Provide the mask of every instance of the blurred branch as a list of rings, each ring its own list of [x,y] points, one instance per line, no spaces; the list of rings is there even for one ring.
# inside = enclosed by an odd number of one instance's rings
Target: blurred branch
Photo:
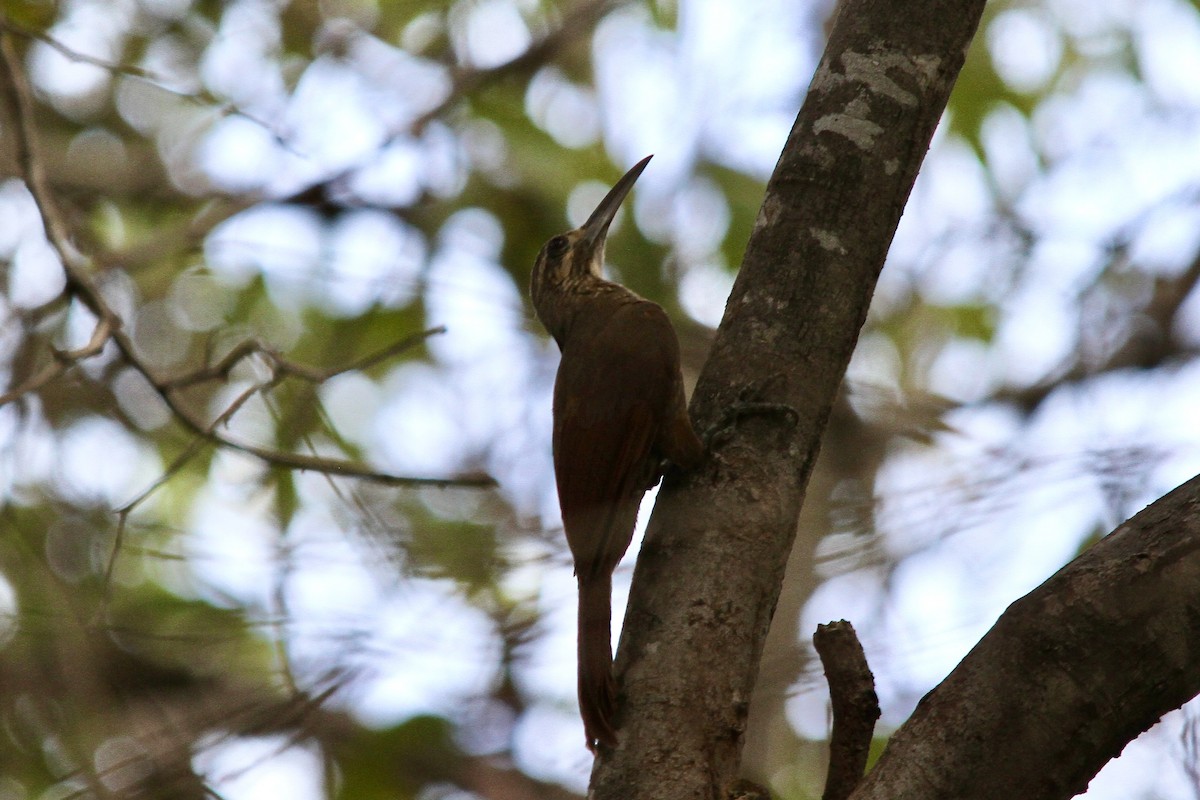
[[[437,326],[409,336],[345,366],[326,369],[320,369],[289,360],[268,345],[256,340],[246,340],[236,346],[217,363],[164,381],[162,385],[173,390],[213,380],[226,380],[234,367],[244,359],[253,355],[263,356],[271,364],[275,374],[295,377],[318,385],[336,376],[349,372],[367,369],[402,352],[420,344],[432,336],[446,333],[446,326]]]
[[[528,75],[542,67],[565,47],[578,37],[591,30],[606,13],[628,2],[628,0],[588,0],[577,5],[568,12],[558,26],[535,41],[522,53],[503,63],[489,68],[469,68],[453,70],[451,90],[438,104],[401,129],[392,131],[383,144],[387,144],[402,136],[420,134],[429,124],[475,92],[508,77]],[[323,210],[330,204],[330,198],[340,192],[330,190],[339,188],[374,159],[373,153],[368,159],[340,170],[286,197],[279,198],[277,202],[296,203]]]
[[[77,362],[98,354],[111,336],[112,330],[112,319],[102,318],[95,327],[88,343],[81,348],[63,351],[52,347],[54,360],[41,370],[16,387],[0,395],[0,407],[25,395],[36,391],[58,378]]]
[[[41,380],[41,386],[82,359],[97,353],[109,342],[113,343],[124,360],[144,377],[164,400],[178,421],[194,434],[221,446],[251,455],[273,466],[359,478],[392,485],[482,487],[495,486],[494,479],[486,475],[472,475],[453,478],[425,478],[395,475],[342,459],[278,451],[239,441],[222,433],[182,402],[173,385],[159,377],[140,356],[135,345],[91,276],[89,259],[74,246],[64,219],[57,206],[41,163],[34,152],[36,133],[33,127],[32,91],[23,72],[8,29],[0,25],[0,59],[3,63],[3,85],[0,89],[14,126],[17,157],[23,176],[43,219],[49,241],[61,260],[66,280],[65,293],[80,300],[98,319],[88,345],[80,350],[60,355],[65,364],[61,370],[44,370],[18,390]],[[291,364],[310,379],[316,374]],[[364,360],[371,363],[386,356],[375,354]]]
[[[88,64],[112,72],[131,76],[153,82],[161,81],[159,77],[140,67],[110,62],[73,49],[44,32],[35,30],[7,18],[0,18],[0,28],[16,35],[42,42],[70,60]]]
[[[1004,388],[981,401],[1008,403],[1028,414],[1036,410],[1047,397],[1065,384],[1076,384],[1117,370],[1158,368],[1173,360],[1182,360],[1196,356],[1200,351],[1171,333],[1181,308],[1200,282],[1200,250],[1184,270],[1174,275],[1155,274],[1152,270],[1142,270],[1136,273],[1139,278],[1148,278],[1152,283],[1148,296],[1140,305],[1128,302],[1128,329],[1120,342],[1103,350],[1115,332],[1110,327],[1088,318],[1081,311],[1077,326],[1081,344],[1101,336],[1100,346],[1076,348],[1050,374],[1033,385]],[[1099,275],[1079,292],[1078,305],[1083,308],[1089,295],[1113,290],[1124,274],[1132,272],[1130,254],[1137,237],[1164,207],[1195,208],[1200,202],[1200,186],[1190,185],[1165,197],[1159,202],[1139,212],[1115,230],[1104,245],[1109,258]],[[1003,224],[1003,232],[1019,238],[1021,259],[1027,260],[1040,235],[1011,203],[998,203],[997,213]],[[1009,286],[1002,290],[1007,294],[1014,288]]]
[[[852,625],[844,620],[819,626],[812,640],[824,668],[829,687],[833,719],[828,770],[823,800],[846,800],[860,781],[865,771],[875,724],[881,713],[872,675],[861,644]]]
[[[168,764],[180,753],[192,753],[194,743],[205,731],[214,734],[205,740],[204,748],[213,748],[242,736],[283,734],[279,750],[285,750],[308,738],[319,740],[331,739],[344,727],[343,713],[327,709],[328,700],[348,683],[349,675],[335,674],[321,681],[328,684],[315,693],[276,698],[268,687],[234,688],[215,684],[208,686],[203,703],[187,703],[168,695],[151,698],[149,703],[130,703],[126,710],[129,734],[139,747],[127,756],[106,765],[95,774],[100,778],[110,778],[124,771]],[[86,797],[91,786],[63,795],[64,800]],[[66,774],[63,779],[83,777],[80,771]],[[144,796],[136,791],[122,796]],[[170,775],[177,781],[182,776]]]
[[[271,133],[281,146],[289,146],[267,122],[245,111],[206,92],[189,92],[172,87],[167,78],[135,65],[113,62],[75,50],[47,33],[30,28],[0,14],[0,28],[12,34],[42,42],[69,60],[90,65],[111,73],[125,76],[140,80],[158,89],[201,106],[215,106],[221,116],[237,115],[260,126]]]
[[[236,198],[214,198],[194,213],[157,224],[154,231],[130,246],[99,253],[96,258],[98,271],[102,271],[119,268],[127,273],[133,273],[169,259],[171,255],[190,251],[201,243],[217,226],[236,215],[253,207],[263,201],[262,197],[251,196]]]
[[[1200,251],[1185,270],[1178,275],[1155,277],[1150,298],[1142,308],[1134,310],[1134,323],[1126,339],[1098,362],[1088,363],[1078,358],[1068,367],[1032,386],[999,392],[987,400],[1014,404],[1027,413],[1032,412],[1052,393],[1066,383],[1078,383],[1098,375],[1124,369],[1148,369],[1158,367],[1172,359],[1196,353],[1173,340],[1171,330],[1183,304],[1200,283]]]
[[[188,463],[202,448],[209,441],[205,438],[198,437],[193,439],[181,454],[147,487],[131,500],[116,510],[117,516],[117,525],[113,543],[103,577],[103,602],[97,613],[103,616],[106,612],[112,584],[112,579],[119,554],[122,550],[129,516],[133,510],[164,485]],[[278,381],[272,381],[265,384],[257,384],[246,389],[209,425],[208,430],[211,435],[220,425],[225,424],[252,396],[273,386]]]
[[[453,78],[453,85],[447,97],[412,123],[410,131],[419,135],[426,126],[469,95],[491,84],[512,76],[529,75],[546,64],[560,51],[578,37],[591,30],[602,16],[623,4],[627,0],[591,0],[579,4],[570,10],[557,27],[534,42],[522,53],[509,60],[496,66],[482,69],[472,68],[457,70]]]

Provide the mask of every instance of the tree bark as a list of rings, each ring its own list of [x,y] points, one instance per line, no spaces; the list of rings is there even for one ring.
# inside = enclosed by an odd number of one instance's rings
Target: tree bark
[[[1085,790],[1090,779],[1130,741],[1164,715],[1200,693],[1200,479],[1198,475],[1148,507],[1012,606],[944,682],[923,699],[908,722],[897,731],[872,772],[852,796],[853,800],[1008,798],[1047,800],[1071,797]]]
[[[719,332],[695,393],[693,415],[703,426],[719,425],[708,466],[689,475],[668,473],[637,564],[617,660],[623,695],[618,747],[597,759],[591,791],[596,798],[710,798],[723,796],[737,778],[748,705],[806,486],[833,400],[854,346],[899,217],[982,12],[984,1],[907,3],[902,10],[882,0],[843,0],[826,50],[770,182]]]
[[[818,626],[812,643],[820,657],[829,686],[832,715],[832,725],[829,742],[830,758],[822,800],[846,800],[862,780],[868,760],[876,722],[881,714],[873,676],[868,666],[864,651],[851,623],[843,620]]]

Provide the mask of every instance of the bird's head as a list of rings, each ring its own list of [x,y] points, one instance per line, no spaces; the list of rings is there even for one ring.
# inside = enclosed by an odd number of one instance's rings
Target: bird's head
[[[542,248],[537,257],[531,279],[531,294],[535,310],[542,321],[549,329],[554,315],[554,307],[564,294],[586,286],[591,282],[601,280],[606,238],[610,225],[625,198],[652,156],[647,156],[627,172],[612,188],[581,227],[552,237]]]

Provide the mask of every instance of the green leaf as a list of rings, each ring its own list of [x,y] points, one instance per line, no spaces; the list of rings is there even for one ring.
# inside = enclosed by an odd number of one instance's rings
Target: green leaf
[[[429,714],[412,718],[398,725],[381,730],[357,729],[338,740],[333,752],[343,779],[338,797],[347,800],[407,800],[421,795],[422,789],[432,784],[454,782],[462,768],[462,753],[453,741],[453,726],[446,719]]]
[[[422,504],[412,503],[405,506],[412,527],[407,552],[411,565],[416,572],[429,577],[448,578],[457,582],[470,593],[491,585],[495,580],[500,561],[498,536],[494,526],[462,519],[448,519],[431,512]]]

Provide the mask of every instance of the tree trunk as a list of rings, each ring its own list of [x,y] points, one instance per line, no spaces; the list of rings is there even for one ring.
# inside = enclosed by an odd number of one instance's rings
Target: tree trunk
[[[617,660],[623,695],[618,748],[598,759],[591,785],[596,798],[709,798],[721,796],[737,778],[747,709],[805,489],[835,394],[853,349],[902,210],[981,15],[984,1],[911,3],[902,8],[879,0],[843,0],[822,60],[772,178],[715,343],[696,390],[692,412],[702,427],[717,425],[709,465],[689,475],[668,474],[638,559]]]

